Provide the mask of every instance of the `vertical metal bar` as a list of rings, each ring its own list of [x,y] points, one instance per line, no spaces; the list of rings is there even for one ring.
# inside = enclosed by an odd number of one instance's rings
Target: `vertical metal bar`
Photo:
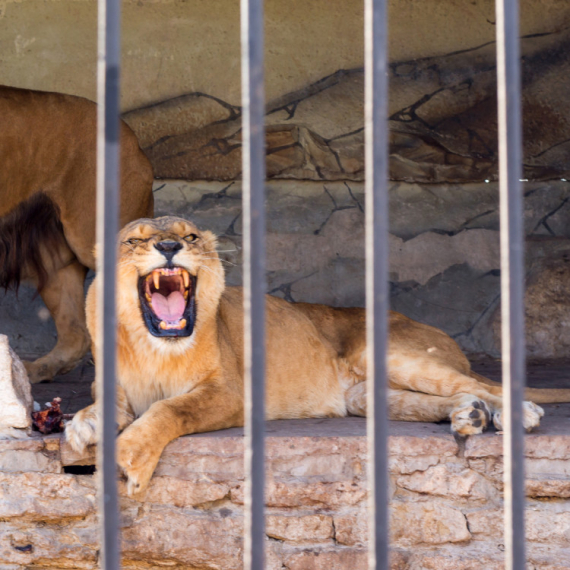
[[[241,0],[241,36],[242,56],[241,63],[243,120],[243,174],[244,280],[244,344],[245,434],[245,526],[244,567],[248,570],[262,570],[264,566],[265,529],[264,524],[264,496],[265,482],[264,459],[265,399],[265,298],[266,288],[265,265],[265,226],[264,185],[265,179],[264,78],[263,59],[264,53],[263,0]]]
[[[119,195],[119,85],[120,63],[120,0],[98,0],[98,86],[97,149],[97,233],[98,255],[97,263],[98,285],[97,293],[100,319],[96,344],[98,348],[96,357],[99,412],[99,443],[98,450],[101,552],[101,567],[105,570],[114,570],[120,568],[119,539],[119,520],[117,495],[115,438],[116,434],[116,301],[115,288]]]
[[[524,291],[524,230],[522,189],[520,184],[522,156],[521,97],[518,0],[496,0],[497,40],[498,110],[500,173],[501,302],[502,314],[502,347],[504,454],[505,518],[505,561],[507,570],[523,570],[525,566],[525,535],[524,512],[525,504],[524,481],[524,435],[522,423],[522,408],[525,380]]]
[[[387,445],[388,439],[387,376],[386,354],[388,338],[388,314],[389,300],[388,277],[388,133],[387,16],[386,0],[365,0],[365,154],[366,176],[365,188],[366,198],[366,313],[367,335],[367,427],[369,458],[368,467],[369,495],[369,569],[387,570],[389,550],[388,522],[388,472]]]

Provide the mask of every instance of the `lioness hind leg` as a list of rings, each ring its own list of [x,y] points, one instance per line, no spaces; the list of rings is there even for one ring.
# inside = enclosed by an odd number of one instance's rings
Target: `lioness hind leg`
[[[87,270],[80,262],[75,261],[51,274],[49,280],[40,293],[42,298],[55,322],[57,333],[57,342],[54,348],[46,355],[32,362],[26,362],[25,364],[31,383],[51,380],[56,374],[68,372],[77,365],[88,349],[90,342],[85,320],[84,299],[84,283]]]
[[[471,377],[464,374],[441,360],[420,355],[408,355],[404,358],[399,356],[392,357],[389,364],[390,382],[395,388],[414,391],[444,397],[449,397],[459,394],[472,394],[487,404],[493,415],[493,422],[498,429],[502,429],[502,415],[503,405],[501,388],[482,383]],[[528,431],[540,425],[540,419],[545,412],[540,407],[531,402],[524,402],[523,426]]]
[[[436,422],[450,420],[452,432],[461,435],[471,435],[480,433],[487,428],[491,420],[491,412],[487,402],[471,394],[462,393],[447,397],[435,396],[413,391],[388,389],[388,402],[389,416],[391,420],[402,421]],[[349,389],[346,393],[347,408],[350,414],[366,416],[366,383],[362,382]]]

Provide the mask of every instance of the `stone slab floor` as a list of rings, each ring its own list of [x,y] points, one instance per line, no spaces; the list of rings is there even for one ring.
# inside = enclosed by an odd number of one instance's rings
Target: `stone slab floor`
[[[91,392],[91,384],[94,380],[95,373],[91,358],[87,357],[80,366],[68,374],[56,377],[52,383],[43,383],[32,386],[34,400],[42,405],[57,396],[62,398],[61,406],[64,413],[73,413],[92,403]],[[528,386],[540,388],[570,388],[570,360],[532,361],[528,367]],[[544,405],[546,413],[541,426],[535,433],[543,433],[570,434],[570,403],[562,404]],[[427,430],[431,433],[449,433],[449,426],[446,422],[439,425],[401,422],[391,422],[391,428],[394,433],[411,433]],[[493,380],[501,381],[501,364],[498,360],[478,360],[472,365],[475,371]],[[338,422],[339,436],[347,428],[343,422]],[[356,435],[350,428],[348,435]],[[364,434],[360,430],[357,435]]]

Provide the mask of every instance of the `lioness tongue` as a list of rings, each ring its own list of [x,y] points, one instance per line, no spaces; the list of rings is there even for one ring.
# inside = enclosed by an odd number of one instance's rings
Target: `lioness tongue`
[[[185,301],[183,296],[178,290],[166,297],[157,292],[153,293],[151,299],[151,305],[154,312],[160,320],[170,322],[177,322],[182,318],[185,307]]]

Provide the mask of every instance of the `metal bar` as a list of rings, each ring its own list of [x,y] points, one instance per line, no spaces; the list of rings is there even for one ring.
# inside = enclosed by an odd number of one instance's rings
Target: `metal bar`
[[[524,299],[524,237],[523,196],[520,182],[522,158],[521,97],[518,1],[514,0],[496,0],[497,39],[498,117],[500,171],[501,304],[502,316],[502,347],[504,454],[505,542],[505,561],[507,570],[525,570],[525,533],[524,514],[525,504],[524,481],[524,436],[522,420],[525,372]]]
[[[387,372],[386,355],[388,339],[388,310],[389,306],[388,267],[388,140],[387,10],[386,0],[365,0],[365,154],[366,176],[365,188],[366,198],[366,308],[367,342],[367,412],[369,503],[369,569],[387,570],[389,550],[388,519],[388,435]]]
[[[265,469],[264,462],[265,398],[265,300],[266,287],[265,264],[265,229],[264,185],[265,179],[264,78],[263,59],[264,53],[263,0],[241,0],[241,49],[243,128],[243,209],[244,259],[243,268],[244,290],[244,371],[245,409],[245,517],[244,564],[245,570],[262,570],[264,566],[265,533],[264,512]]]
[[[98,255],[97,263],[98,285],[97,293],[101,319],[97,333],[96,375],[100,418],[98,455],[101,553],[101,567],[105,570],[114,570],[120,567],[116,456],[116,297],[115,293],[119,196],[119,86],[120,64],[120,0],[98,0],[98,108],[97,127],[97,233]]]

